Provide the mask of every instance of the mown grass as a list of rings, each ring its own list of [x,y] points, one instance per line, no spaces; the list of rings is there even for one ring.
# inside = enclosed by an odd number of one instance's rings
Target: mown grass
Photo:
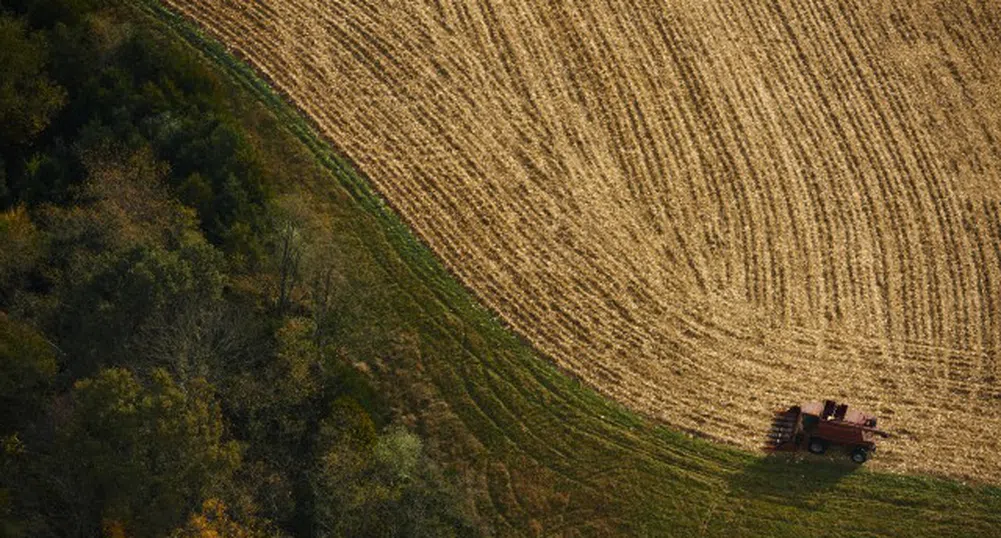
[[[153,0],[136,4],[206,56],[239,87],[247,111],[266,106],[272,139],[260,141],[269,151],[302,153],[301,183],[285,188],[307,194],[312,207],[329,225],[342,260],[343,302],[365,302],[341,327],[347,350],[372,365],[380,384],[466,492],[486,531],[500,535],[800,536],[996,536],[1001,534],[1001,488],[974,486],[932,478],[881,474],[839,463],[806,459],[766,458],[672,432],[611,402],[557,369],[483,308],[446,270],[347,160],[337,154],[307,120],[226,49]]]

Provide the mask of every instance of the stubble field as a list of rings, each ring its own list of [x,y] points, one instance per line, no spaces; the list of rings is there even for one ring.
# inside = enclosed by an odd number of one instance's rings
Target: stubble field
[[[599,391],[671,426],[750,449],[761,447],[774,408],[831,396],[874,411],[895,437],[883,443],[873,468],[1001,482],[1001,396],[997,360],[1001,332],[1001,5],[984,1],[578,2],[323,2],[316,0],[165,0],[254,65],[319,125],[467,286],[540,350]]]

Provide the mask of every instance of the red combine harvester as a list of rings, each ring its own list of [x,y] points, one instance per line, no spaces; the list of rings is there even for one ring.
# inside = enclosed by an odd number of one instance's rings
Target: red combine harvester
[[[838,404],[832,400],[821,402],[814,402],[792,407],[777,414],[769,438],[768,450],[777,451],[795,451],[805,448],[815,454],[823,454],[830,445],[840,445],[849,449],[852,461],[859,464],[863,464],[876,449],[874,440],[875,436],[888,437],[889,434],[876,428],[877,421],[874,416],[855,410],[849,411],[847,404]]]

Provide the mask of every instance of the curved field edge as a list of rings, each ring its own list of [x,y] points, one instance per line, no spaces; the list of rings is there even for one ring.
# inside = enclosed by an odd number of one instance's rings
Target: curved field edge
[[[596,394],[540,357],[475,300],[447,271],[346,160],[335,154],[307,120],[281,98],[253,70],[228,54],[225,48],[153,0],[136,3],[208,57],[254,97],[262,101],[336,179],[336,183],[302,186],[336,201],[337,190],[350,193],[354,240],[360,241],[380,273],[372,279],[394,284],[388,301],[414,332],[415,347],[391,358],[397,364],[381,371],[382,382],[393,389],[399,407],[414,415],[413,423],[466,489],[483,517],[498,534],[609,534],[761,536],[858,535],[994,535],[1001,526],[1001,488],[973,486],[932,478],[873,473],[840,463],[768,459],[669,431]]]

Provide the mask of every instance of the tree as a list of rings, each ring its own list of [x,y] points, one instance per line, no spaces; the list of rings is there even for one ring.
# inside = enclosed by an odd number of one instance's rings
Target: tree
[[[239,389],[233,400],[234,408],[246,417],[246,430],[249,438],[262,447],[274,447],[269,451],[268,459],[282,466],[293,466],[300,455],[300,450],[308,435],[310,421],[315,422],[315,408],[321,395],[318,371],[321,355],[310,338],[313,328],[310,320],[303,318],[290,318],[275,333],[276,347],[272,356],[267,356],[255,370],[246,372],[239,381]]]
[[[361,489],[364,476],[372,468],[372,455],[377,439],[375,427],[369,415],[351,397],[339,397],[332,405],[325,418],[321,421],[317,443],[318,460],[311,475],[314,501],[312,520],[319,536],[348,536],[358,525],[358,504],[356,500]]]
[[[339,296],[344,283],[344,277],[338,269],[340,262],[340,249],[329,223],[319,218],[312,208],[308,197],[302,194],[290,194],[277,199],[275,204],[270,248],[273,272],[277,279],[277,295],[276,304],[279,315],[285,315],[294,304],[298,311],[307,310],[311,312],[314,325],[313,341],[321,348],[327,344],[328,328],[332,321],[331,311],[336,300],[344,298]]]
[[[88,375],[101,365],[132,363],[142,363],[142,358],[133,355],[141,347],[137,337],[147,323],[154,319],[160,324],[186,309],[197,309],[217,299],[221,293],[222,281],[217,254],[210,245],[196,241],[176,251],[170,251],[157,247],[139,246],[120,253],[111,253],[99,258],[96,265],[88,273],[67,275],[57,330],[61,345],[72,358],[71,368],[76,375]]]
[[[267,535],[259,529],[246,526],[232,520],[228,513],[226,505],[219,499],[212,498],[206,500],[202,505],[200,512],[192,514],[185,526],[176,530],[170,534],[171,538],[250,538]]]
[[[30,326],[10,319],[0,311],[0,435],[10,433],[41,414],[49,394],[49,387],[56,372],[57,366],[55,348]]]
[[[86,13],[107,0],[10,0],[5,4],[10,4],[17,12],[26,12],[34,27],[49,27],[59,22],[67,24],[78,23],[80,18]]]
[[[435,537],[476,535],[468,516],[460,510],[459,496],[452,490],[423,450],[423,444],[417,436],[401,428],[394,428],[376,437],[371,421],[360,407],[347,397],[336,401],[322,425],[318,444],[323,448],[313,474],[315,528],[319,536],[390,536]]]
[[[234,266],[241,270],[254,268],[265,256],[263,244],[268,224],[266,216],[272,197],[260,159],[241,128],[233,121],[215,114],[207,114],[197,117],[187,117],[169,136],[158,132],[154,135],[158,154],[168,156],[172,165],[171,178],[183,203],[197,210],[202,229],[209,241],[223,249]]]
[[[59,426],[53,482],[66,485],[61,497],[67,512],[79,517],[66,523],[80,529],[98,529],[103,521],[120,522],[132,534],[147,536],[163,534],[176,527],[207,498],[219,491],[239,465],[240,453],[235,442],[226,440],[221,412],[209,384],[197,379],[184,386],[178,386],[166,372],[157,369],[148,384],[141,383],[130,371],[123,369],[106,369],[93,378],[78,381],[73,388],[70,416]]]
[[[87,179],[82,187],[77,203],[91,206],[105,225],[114,229],[122,243],[161,245],[175,249],[184,233],[196,230],[197,223],[193,214],[170,196],[165,181],[170,169],[166,162],[156,160],[149,146],[143,146],[133,151],[127,150],[106,139],[100,139],[80,148],[79,154],[87,174]]]
[[[0,306],[8,301],[15,290],[23,287],[23,278],[36,266],[43,254],[42,237],[23,206],[19,206],[10,210],[0,213],[0,280]]]
[[[302,235],[295,223],[291,220],[287,220],[280,225],[277,235],[277,251],[276,256],[278,265],[279,283],[279,293],[277,303],[278,312],[280,316],[285,315],[289,308],[293,291],[298,282],[303,251],[302,240]]]
[[[45,71],[47,44],[43,35],[38,33],[28,34],[23,21],[0,14],[0,63],[5,71],[0,80],[0,126],[0,144],[18,144],[25,143],[45,129],[53,116],[66,102],[66,92],[49,79]]]

